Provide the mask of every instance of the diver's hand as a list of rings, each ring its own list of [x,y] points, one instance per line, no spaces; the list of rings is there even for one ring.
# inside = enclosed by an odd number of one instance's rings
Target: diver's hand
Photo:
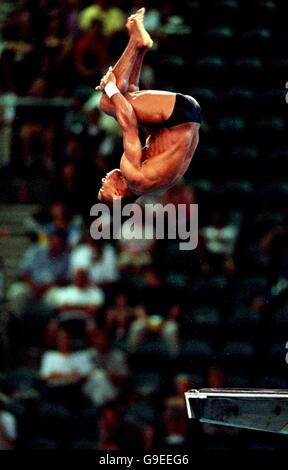
[[[112,66],[110,66],[107,72],[102,78],[100,82],[100,86],[99,84],[96,88],[97,91],[103,91],[108,82],[112,82],[116,84],[116,78],[112,70]]]

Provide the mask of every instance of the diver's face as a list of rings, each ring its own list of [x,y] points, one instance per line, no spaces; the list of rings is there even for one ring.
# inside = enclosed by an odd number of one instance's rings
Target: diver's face
[[[102,181],[102,185],[100,189],[99,193],[103,193],[104,192],[106,187],[107,187],[107,185],[108,177],[107,179],[108,173],[103,179],[102,177],[101,183]]]
[[[103,202],[115,199],[117,198],[117,194],[114,187],[111,183],[104,183],[99,191],[98,196],[99,201]]]
[[[126,189],[126,185],[125,181],[120,172],[116,170],[112,170],[111,172],[107,173],[105,177],[102,180],[102,186],[98,194],[98,198],[100,201],[104,201],[122,198],[125,193]]]
[[[104,178],[102,178],[102,185],[98,194],[99,197],[100,195],[100,200],[106,196],[113,196],[115,193],[115,179],[112,172],[108,172]]]

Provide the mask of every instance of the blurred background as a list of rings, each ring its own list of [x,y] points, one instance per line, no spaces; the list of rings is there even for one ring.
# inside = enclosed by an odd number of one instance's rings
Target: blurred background
[[[0,449],[25,449],[178,450],[185,449],[282,449],[287,441],[276,435],[237,430],[188,422],[183,393],[191,387],[253,387],[288,388],[286,356],[288,337],[288,247],[287,212],[288,200],[285,84],[288,79],[288,39],[284,0],[115,1],[103,0],[1,0],[0,9],[0,366]],[[204,119],[201,129],[200,143],[184,181],[154,201],[188,204],[199,203],[199,244],[196,251],[180,252],[177,241],[93,241],[89,235],[90,215],[104,173],[118,166],[122,145],[118,125],[98,111],[99,94],[93,91],[107,67],[115,62],[127,43],[124,26],[127,16],[143,5],[147,8],[145,23],[154,40],[153,50],[146,55],[141,87],[172,90],[193,95],[201,103]]]

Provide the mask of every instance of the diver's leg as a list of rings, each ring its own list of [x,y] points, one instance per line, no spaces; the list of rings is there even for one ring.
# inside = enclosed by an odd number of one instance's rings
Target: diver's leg
[[[149,34],[145,29],[144,24],[144,19],[145,9],[141,8],[136,14],[129,17],[126,26],[129,33],[129,41],[127,46],[120,58],[112,69],[113,72],[116,78],[117,86],[122,94],[124,95],[129,91],[135,91],[139,90],[139,80],[144,56],[148,49],[152,48],[153,42]],[[105,94],[103,94],[100,104],[101,109],[108,114],[115,115],[112,103],[107,98]]]

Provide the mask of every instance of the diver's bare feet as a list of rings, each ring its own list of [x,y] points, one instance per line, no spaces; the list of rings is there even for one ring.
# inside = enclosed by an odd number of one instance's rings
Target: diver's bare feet
[[[144,7],[142,8],[137,10],[136,13],[129,16],[126,23],[126,27],[130,35],[130,31],[132,20],[137,16],[143,19],[141,20],[145,20],[144,19],[146,9]]]
[[[127,21],[126,25],[127,31],[128,29],[129,36],[135,40],[138,48],[145,48],[150,49],[153,45],[153,41],[144,26],[144,22],[145,8],[142,8],[136,12],[136,14],[130,16]]]

